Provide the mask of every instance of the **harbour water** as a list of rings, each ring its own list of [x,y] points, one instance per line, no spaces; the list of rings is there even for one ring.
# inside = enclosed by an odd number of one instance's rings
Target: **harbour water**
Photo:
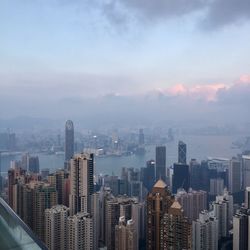
[[[232,143],[240,138],[240,136],[181,136],[181,138],[178,138],[174,141],[166,144],[167,156],[167,166],[171,166],[175,162],[177,161],[177,145],[179,139],[184,141],[187,145],[187,157],[188,161],[193,158],[194,158],[200,161],[206,159],[209,157],[217,157],[230,158],[237,155],[237,154],[241,153],[241,149],[232,147]],[[95,163],[96,173],[108,174],[112,174],[119,175],[121,171],[122,167],[129,167],[140,168],[145,166],[147,160],[155,159],[155,145],[151,145],[146,147],[146,153],[143,155],[114,156],[95,157]],[[49,168],[52,172],[57,169],[63,168],[64,164],[64,155],[62,154],[57,155],[55,154],[51,155],[39,153],[40,169]],[[16,160],[20,159],[21,155],[7,155],[9,156],[2,155],[1,159],[1,163],[2,175],[6,175],[6,171],[7,172],[10,165],[10,160]]]

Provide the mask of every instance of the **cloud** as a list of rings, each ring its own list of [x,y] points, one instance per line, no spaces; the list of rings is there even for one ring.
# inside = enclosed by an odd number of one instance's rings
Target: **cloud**
[[[164,90],[163,89],[157,90],[164,94],[168,96],[180,96],[193,99],[194,100],[215,101],[217,100],[217,95],[218,91],[223,89],[227,89],[229,87],[225,84],[221,83],[216,83],[212,84],[203,84],[191,86],[186,85],[182,84],[177,84],[171,87]]]
[[[236,24],[240,22],[245,20],[250,19],[250,1],[248,0],[213,0],[210,5],[203,23],[203,27],[207,28],[212,29],[232,24]]]
[[[197,12],[201,13],[201,18],[198,19],[198,25],[203,29],[215,29],[232,24],[234,24],[250,19],[250,0],[187,0],[154,0],[156,1],[148,0],[109,0],[102,3],[103,12],[108,18],[112,22],[116,24],[120,24],[132,19],[140,22],[144,25],[147,23],[153,23],[160,20],[167,20],[173,18],[179,18],[184,16],[191,15]]]

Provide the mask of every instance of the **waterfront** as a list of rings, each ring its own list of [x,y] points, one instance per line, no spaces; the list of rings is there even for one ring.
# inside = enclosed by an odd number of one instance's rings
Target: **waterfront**
[[[183,136],[170,143],[166,144],[167,156],[167,166],[171,166],[177,159],[177,145],[179,139],[184,141],[187,145],[187,156],[188,162],[191,158],[195,158],[200,161],[206,159],[209,157],[217,157],[230,158],[237,155],[239,153],[241,153],[240,149],[232,147],[232,143],[240,137],[238,136]],[[122,167],[129,167],[140,168],[145,166],[147,160],[154,159],[155,157],[155,145],[151,145],[146,147],[146,153],[143,155],[137,155],[121,156],[117,157],[113,156],[96,157],[95,160],[96,172],[104,174],[114,174],[119,175]],[[49,168],[52,172],[56,169],[63,168],[64,164],[64,155],[60,154],[56,155],[56,154],[51,155],[39,153],[40,169]],[[1,166],[3,175],[5,175],[10,165],[10,160],[16,160],[20,159],[21,155],[16,155],[4,156],[3,154],[1,161]]]

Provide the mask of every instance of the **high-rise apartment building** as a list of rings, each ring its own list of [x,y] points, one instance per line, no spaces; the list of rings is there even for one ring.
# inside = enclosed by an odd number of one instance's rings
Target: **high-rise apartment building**
[[[45,241],[45,209],[56,205],[57,203],[57,193],[54,187],[51,187],[49,184],[45,183],[31,183],[31,185],[35,185],[34,186],[30,188],[33,189],[33,195],[32,200],[33,204],[32,208],[33,216],[33,230],[42,241]],[[26,211],[29,213],[32,211]]]
[[[188,221],[188,219],[184,216],[182,207],[181,206],[178,201],[174,201],[174,202],[169,209],[167,213],[164,214],[161,221],[160,238],[160,249],[163,250],[168,250],[191,249],[191,226]]]
[[[69,208],[63,205],[57,205],[45,210],[45,243],[49,250],[67,250],[67,219],[69,215]]]
[[[106,199],[105,206],[105,244],[109,250],[114,250],[115,248],[115,226],[118,225],[120,217],[124,217],[126,221],[126,222],[131,219],[134,221],[134,224],[137,230],[139,229],[140,221],[139,210],[140,208],[137,199],[128,197],[127,196],[123,196],[113,197],[111,196]]]
[[[115,226],[115,250],[138,250],[138,238],[137,236],[138,232],[137,232],[135,224],[133,220],[126,220],[124,216],[123,216],[119,218],[119,224]]]
[[[68,162],[74,155],[74,125],[72,121],[71,120],[67,120],[65,126],[65,161]]]
[[[161,221],[165,213],[167,213],[174,201],[174,197],[171,194],[167,186],[164,181],[160,179],[156,183],[151,191],[148,195],[147,198],[147,224],[146,228],[147,232],[146,231],[147,250],[160,250],[161,248],[161,234],[160,230],[161,228]]]
[[[156,149],[156,159],[155,163],[156,173],[156,180],[157,180],[161,179],[166,182],[166,147],[164,146],[157,146]]]
[[[70,161],[70,201],[69,199],[70,207],[70,211],[71,215],[75,214],[79,212],[86,212],[91,213],[91,196],[94,190],[94,178],[93,180],[94,172],[94,154],[89,154],[81,153],[83,154],[78,154],[73,157]]]
[[[175,197],[182,207],[184,212],[184,216],[186,216],[191,224],[193,222],[191,221],[198,219],[199,217],[200,212],[207,209],[207,194],[205,191],[199,190],[201,191],[196,191],[191,189],[187,192],[183,189],[179,189]]]
[[[87,213],[78,213],[74,215],[69,217],[68,218],[68,242],[67,249],[74,250],[93,250],[93,221],[92,216]]]
[[[187,146],[183,141],[179,141],[178,146],[178,163],[185,164],[187,163]]]
[[[100,232],[100,225],[101,227],[100,220],[100,208],[101,210],[100,201],[100,193],[98,192],[91,194],[91,213],[93,221],[93,248],[94,250],[98,249],[99,240]]]
[[[232,224],[233,214],[233,199],[232,195],[229,195],[228,192],[223,192],[225,193],[221,196],[216,196],[216,200],[217,201],[213,202],[213,212],[218,221],[218,225],[219,239],[221,239],[223,237],[228,237],[230,225]]]
[[[199,220],[198,218],[197,220],[192,222],[192,249],[195,250],[217,250],[218,248],[218,220],[207,211],[202,211],[199,216]]]
[[[185,189],[187,192],[190,186],[190,182],[189,167],[188,165],[179,163],[175,163],[173,168],[172,185],[172,193],[176,194],[178,189],[181,188]]]
[[[68,202],[69,196],[69,190],[68,186],[69,180],[69,173],[64,170],[57,170],[55,173],[51,174],[48,175],[47,179],[51,186],[55,187],[55,188],[57,191],[57,195],[58,199],[57,204],[62,204],[66,206],[69,206]]]
[[[242,208],[234,215],[233,220],[233,250],[249,250],[250,248],[250,210],[245,208]]]

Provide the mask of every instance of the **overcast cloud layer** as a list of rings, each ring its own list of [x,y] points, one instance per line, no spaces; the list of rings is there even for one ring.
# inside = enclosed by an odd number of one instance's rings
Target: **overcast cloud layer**
[[[204,121],[246,122],[250,120],[248,113],[250,88],[250,42],[250,0],[118,0],[29,0],[25,1],[13,0],[2,0],[0,4],[0,120],[18,116],[25,116],[58,118],[83,117],[98,124],[104,121],[111,123],[156,122],[160,120],[170,120],[200,119]]]

